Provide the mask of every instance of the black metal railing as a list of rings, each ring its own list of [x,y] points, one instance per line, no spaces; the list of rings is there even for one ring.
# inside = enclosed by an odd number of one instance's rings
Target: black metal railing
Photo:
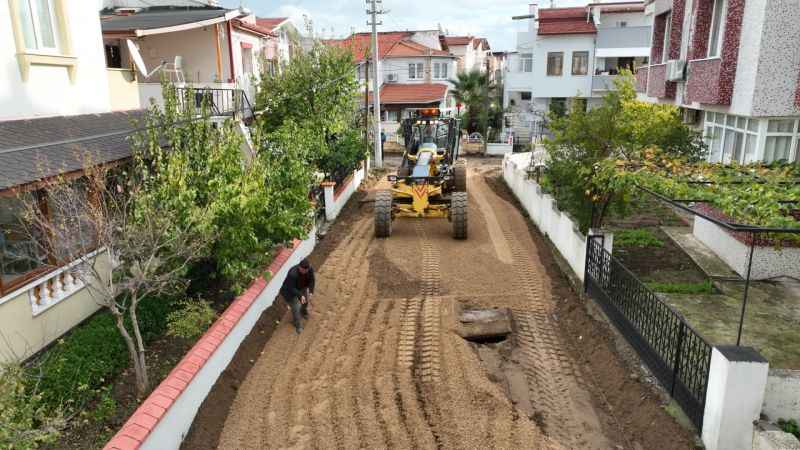
[[[199,109],[205,104],[209,109],[211,116],[227,116],[238,117],[247,119],[254,115],[253,108],[247,95],[244,90],[240,89],[210,88],[197,87],[193,88],[177,88],[177,94],[183,105],[185,101],[192,102],[193,95],[193,107]]]
[[[585,280],[586,291],[601,307],[614,325],[626,339],[663,386],[672,396],[699,430],[702,426],[712,347],[707,341],[688,325],[684,319],[651,291],[629,270],[603,248],[601,235],[588,238]]]

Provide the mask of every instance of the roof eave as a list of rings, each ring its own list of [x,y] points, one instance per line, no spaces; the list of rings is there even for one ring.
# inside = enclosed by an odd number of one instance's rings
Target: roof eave
[[[142,37],[150,35],[154,35],[191,30],[229,21],[242,15],[241,11],[238,8],[233,10],[229,11],[223,16],[205,20],[166,27],[147,29],[140,29],[132,30],[136,37]]]

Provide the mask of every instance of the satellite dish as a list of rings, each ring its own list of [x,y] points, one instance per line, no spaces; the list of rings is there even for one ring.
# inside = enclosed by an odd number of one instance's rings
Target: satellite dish
[[[150,77],[164,66],[163,62],[158,66],[151,72],[148,72],[146,66],[137,46],[134,42],[129,39],[126,39],[128,49],[131,57],[136,67],[142,75],[146,78]]]

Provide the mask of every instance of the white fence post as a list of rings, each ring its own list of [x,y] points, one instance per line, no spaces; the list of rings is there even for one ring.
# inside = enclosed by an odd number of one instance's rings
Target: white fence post
[[[753,446],[753,423],[760,418],[769,368],[768,361],[757,351],[751,347],[719,346],[712,349],[702,433],[702,440],[708,450],[751,450]]]
[[[322,185],[324,192],[324,196],[326,215],[326,220],[330,221],[334,220],[336,216],[335,205],[335,198],[334,191],[336,183],[331,181],[327,181],[320,184]]]

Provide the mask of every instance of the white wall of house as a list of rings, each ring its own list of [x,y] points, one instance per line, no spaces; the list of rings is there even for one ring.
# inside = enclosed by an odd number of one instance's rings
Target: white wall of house
[[[405,84],[428,83],[446,84],[451,87],[453,86],[449,80],[455,78],[455,63],[453,58],[449,57],[417,57],[387,58],[382,61],[380,67],[382,74],[381,81],[386,83],[390,74],[397,75],[397,83]],[[410,78],[409,64],[422,64],[423,72],[421,78]],[[440,78],[434,78],[435,72],[433,64],[439,64],[447,66],[447,77],[442,77],[440,72]]]
[[[608,29],[619,28],[623,25],[619,22],[625,22],[624,27],[632,27],[651,26],[651,19],[640,12],[620,13],[607,13],[605,14],[601,12],[599,15],[599,23],[595,23],[598,30],[603,29]]]
[[[67,30],[72,49],[70,56],[77,57],[74,81],[70,80],[67,68],[62,66],[32,64],[27,81],[22,79],[8,1],[0,5],[0,81],[0,121],[27,117],[109,112],[111,108],[106,73],[106,66],[96,2],[65,2]],[[64,54],[61,49],[54,54]]]
[[[534,66],[532,75],[533,97],[588,97],[591,93],[591,83],[593,70],[594,52],[594,35],[560,35],[558,36],[538,36],[534,53]],[[589,52],[589,66],[587,75],[572,75],[572,60],[573,52],[585,51]],[[562,76],[547,76],[547,55],[552,52],[563,52]]]
[[[411,35],[411,40],[429,48],[438,50],[442,50],[441,43],[439,39],[439,30],[423,30],[421,31],[416,31]]]

